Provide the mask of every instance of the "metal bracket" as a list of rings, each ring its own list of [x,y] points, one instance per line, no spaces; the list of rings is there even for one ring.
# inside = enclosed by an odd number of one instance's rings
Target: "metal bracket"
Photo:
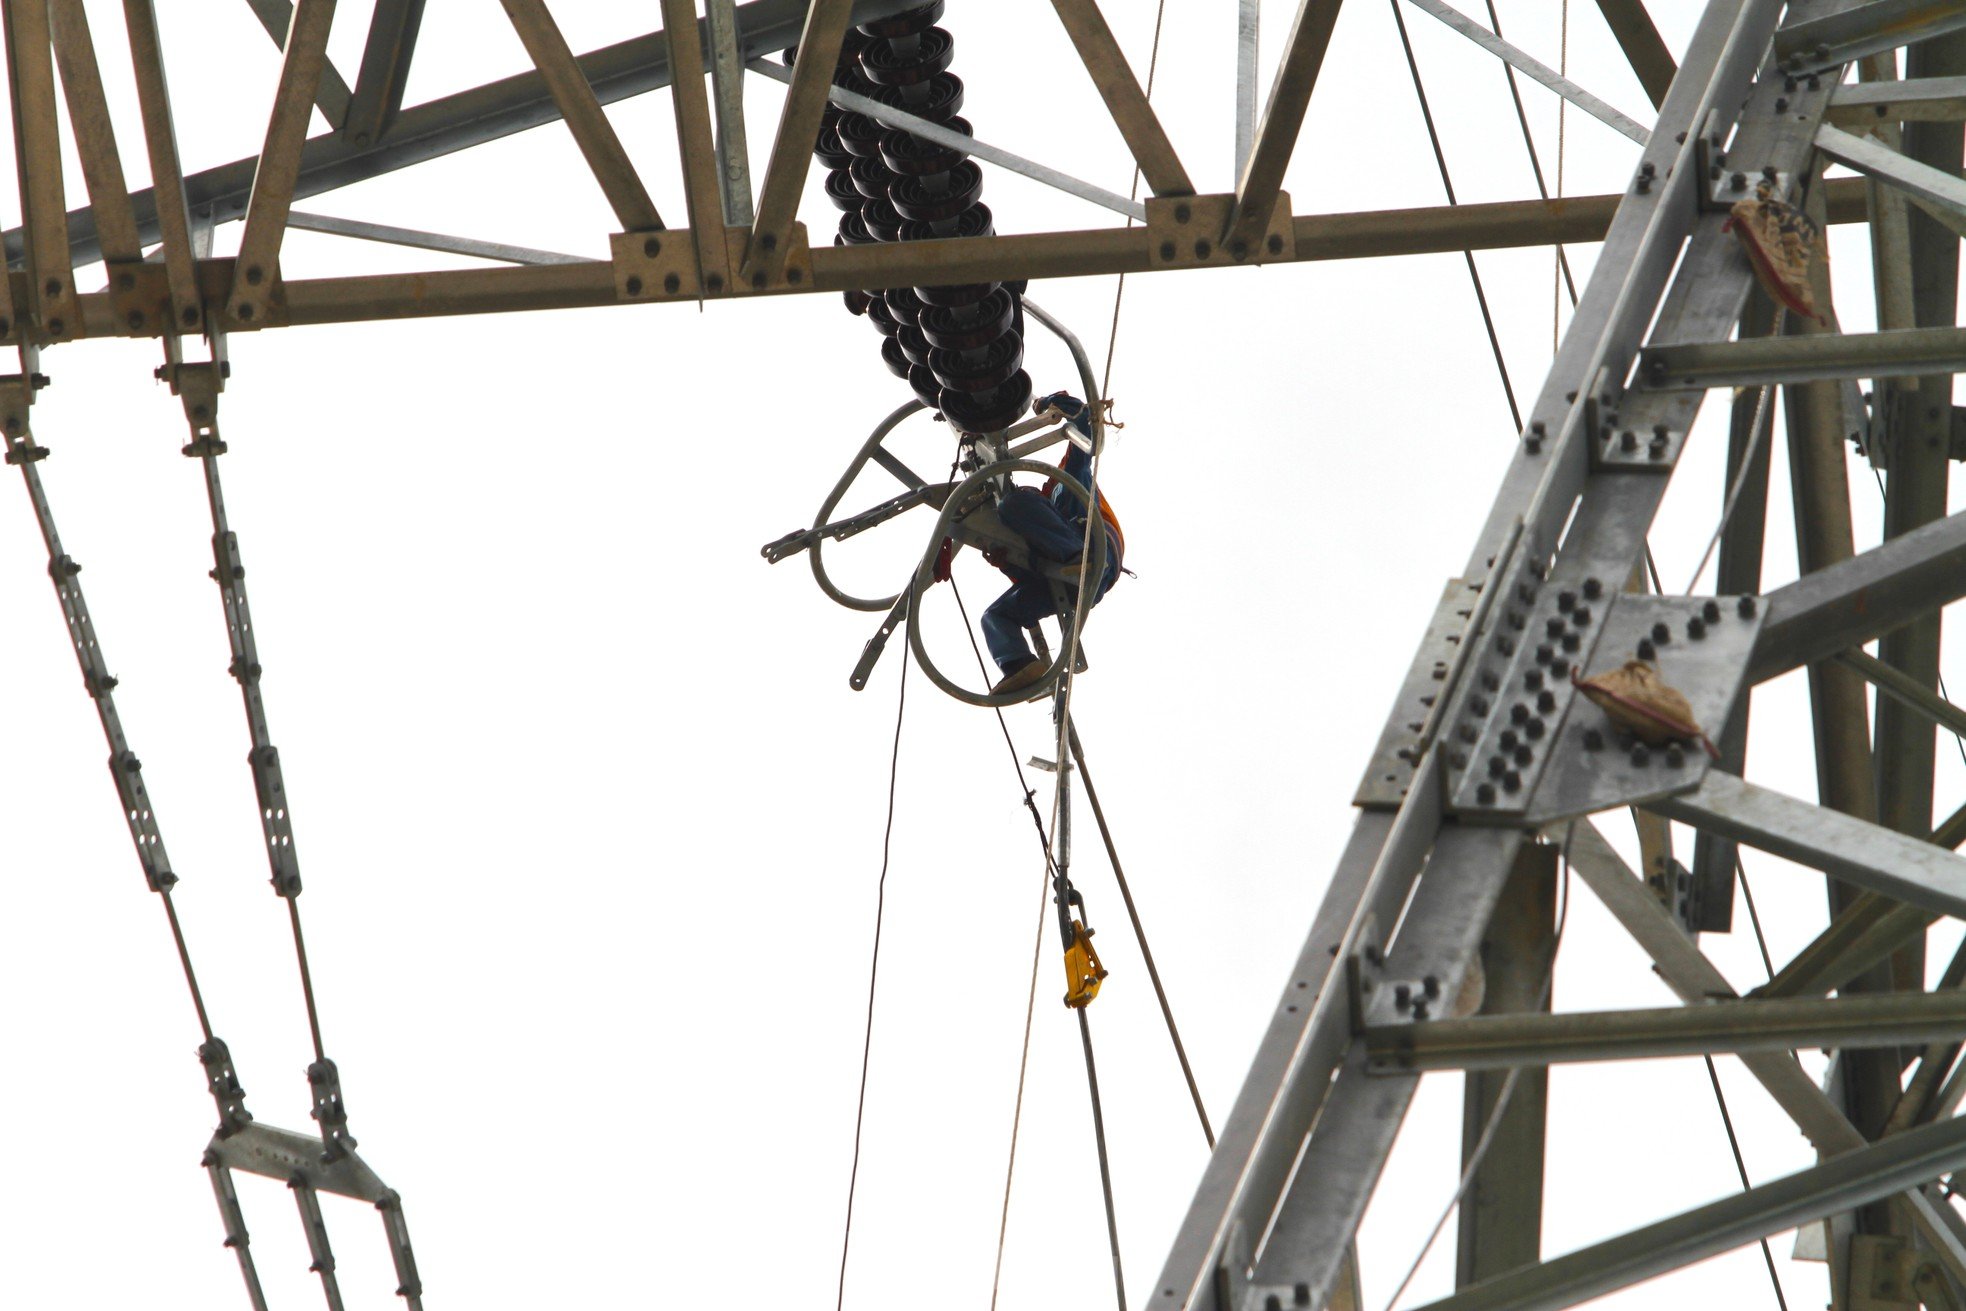
[[[238,1080],[228,1047],[222,1039],[213,1037],[200,1046],[198,1054],[205,1071],[209,1089],[218,1109],[220,1122],[213,1147],[251,1126],[253,1118],[244,1105],[245,1093]]]
[[[140,260],[110,262],[107,266],[108,286],[118,332],[130,336],[149,336],[153,324],[163,324],[166,332],[179,330],[173,322],[167,269],[164,265]]]
[[[209,268],[219,284],[234,290],[225,299],[220,316],[224,330],[255,330],[289,325],[283,278],[276,263],[270,275],[256,268],[239,272],[236,257],[200,261],[202,282],[204,269]],[[243,285],[251,290],[242,294],[238,289]],[[252,276],[259,273],[257,282]]]
[[[216,419],[219,396],[229,375],[229,363],[218,358],[209,361],[197,362],[173,361],[157,368],[155,376],[167,383],[174,394],[180,397],[193,439],[180,450],[182,454],[192,457],[223,454],[227,446],[218,436]]]
[[[653,233],[620,233],[611,235],[610,240],[617,298],[626,301],[662,301],[700,298],[701,292],[691,234],[686,230],[667,230]]]
[[[730,267],[737,270],[744,285],[731,289],[739,293],[794,289],[809,283],[812,277],[811,255],[806,226],[794,221],[785,237],[783,249],[775,249],[776,236],[768,232],[759,236],[757,258],[752,258],[750,229],[734,226],[726,229]]]
[[[1921,1261],[1913,1245],[1902,1239],[1888,1236],[1859,1234],[1851,1236],[1849,1285],[1851,1311],[1917,1311],[1921,1304],[1915,1281]]]
[[[1620,594],[1605,621],[1588,674],[1635,657],[1655,662],[1664,681],[1685,694],[1696,722],[1715,731],[1728,720],[1762,624],[1762,609],[1755,597],[1669,598]],[[1526,803],[1526,818],[1538,824],[1667,796],[1699,785],[1710,763],[1699,746],[1673,744],[1659,749],[1626,738],[1597,707],[1575,694],[1565,678],[1560,689],[1561,714],[1553,722],[1545,758],[1562,758],[1563,768],[1544,771]]]
[[[693,233],[687,229],[612,234],[610,241],[617,299],[655,303],[787,290],[808,283],[813,276],[810,250],[804,225],[795,223],[780,260],[754,263],[743,286],[726,286],[720,273],[711,275],[707,284],[700,282]],[[731,267],[741,267],[750,239],[749,228],[729,227],[721,230]]]
[[[348,1131],[347,1114],[335,1063],[324,1058],[309,1064],[307,1074],[313,1101],[311,1115],[320,1126],[325,1161],[333,1162],[358,1145]]]
[[[1236,206],[1233,193],[1181,197],[1149,198],[1145,203],[1149,244],[1153,254],[1153,267],[1166,269],[1228,267],[1244,264],[1260,264],[1293,250],[1295,238],[1289,194],[1280,192],[1258,249],[1236,251],[1234,243],[1223,245],[1221,239]]]
[[[392,1193],[362,1158],[350,1151],[332,1162],[322,1160],[321,1144],[317,1137],[255,1123],[246,1124],[229,1134],[215,1137],[208,1146],[209,1156],[223,1166],[284,1183],[302,1177],[320,1191],[378,1204]]]
[[[1597,467],[1671,472],[1688,433],[1664,424],[1655,424],[1646,430],[1614,424],[1611,431],[1603,435],[1596,447]]]

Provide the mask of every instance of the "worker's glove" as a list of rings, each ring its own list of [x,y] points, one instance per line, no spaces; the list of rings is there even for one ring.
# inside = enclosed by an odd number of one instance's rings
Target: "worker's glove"
[[[955,546],[952,538],[944,537],[942,541],[935,560],[932,573],[933,581],[937,583],[949,581],[952,575],[952,565]]]

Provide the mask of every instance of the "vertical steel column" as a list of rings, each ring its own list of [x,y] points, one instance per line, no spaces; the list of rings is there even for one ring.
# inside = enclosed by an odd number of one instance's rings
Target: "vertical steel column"
[[[1744,388],[1736,392],[1732,405],[1726,481],[1721,493],[1723,505],[1738,481],[1741,491],[1719,545],[1715,590],[1722,595],[1754,595],[1761,591],[1774,409],[1772,393],[1764,405],[1762,388]],[[1696,835],[1692,872],[1701,910],[1695,931],[1730,931],[1738,847],[1730,840],[1702,831]],[[1723,768],[1739,774],[1744,769],[1751,694],[1744,692],[1717,738]],[[1773,329],[1774,305],[1757,287],[1741,319],[1739,338],[1766,337]]]
[[[1456,1287],[1463,1287],[1538,1261],[1540,1254],[1548,1075],[1547,1067],[1525,1067],[1514,1071],[1492,1070],[1468,1073],[1465,1080],[1462,1153],[1463,1170],[1477,1148],[1507,1082],[1515,1082],[1482,1162],[1458,1208]],[[1558,848],[1532,845],[1521,852],[1481,944],[1480,958],[1486,982],[1483,1015],[1550,1011],[1549,975],[1553,964]]]
[[[1885,433],[1889,451],[1886,479],[1885,536],[1894,537],[1945,515],[1949,469],[1953,379],[1948,373],[1888,387]],[[1876,706],[1878,822],[1901,833],[1930,834],[1936,731],[1932,723],[1892,700],[1880,697]],[[1956,324],[1959,271],[1959,238],[1923,212],[1908,206],[1905,212],[1913,322],[1904,326],[1935,327]],[[1936,612],[1885,636],[1878,646],[1881,661],[1934,689],[1939,677],[1940,617]],[[1906,156],[1957,175],[1962,164],[1962,130],[1959,124],[1911,123],[1903,131]],[[1954,34],[1910,47],[1905,70],[1912,79],[1966,73],[1966,34]],[[1924,954],[1922,938],[1894,959],[1893,976],[1898,987],[1923,987]],[[1880,304],[1880,328],[1901,326],[1883,320]]]

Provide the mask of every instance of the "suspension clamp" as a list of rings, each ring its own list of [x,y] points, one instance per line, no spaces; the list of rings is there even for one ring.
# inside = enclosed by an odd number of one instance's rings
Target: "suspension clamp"
[[[220,1121],[217,1136],[222,1139],[228,1137],[249,1125],[254,1118],[244,1106],[245,1092],[239,1084],[226,1042],[214,1036],[199,1047],[198,1054],[205,1071],[209,1088],[218,1109]]]
[[[358,1145],[348,1131],[346,1110],[339,1082],[338,1071],[334,1061],[324,1058],[308,1065],[307,1074],[313,1097],[312,1117],[320,1124],[324,1149],[323,1160],[327,1162],[338,1160]]]

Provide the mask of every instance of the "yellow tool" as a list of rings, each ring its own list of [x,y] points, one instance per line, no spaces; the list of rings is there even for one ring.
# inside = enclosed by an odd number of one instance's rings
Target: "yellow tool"
[[[1070,921],[1070,932],[1064,955],[1067,989],[1063,1001],[1068,1008],[1084,1008],[1098,995],[1100,984],[1108,974],[1091,943],[1092,931],[1075,918]]]

